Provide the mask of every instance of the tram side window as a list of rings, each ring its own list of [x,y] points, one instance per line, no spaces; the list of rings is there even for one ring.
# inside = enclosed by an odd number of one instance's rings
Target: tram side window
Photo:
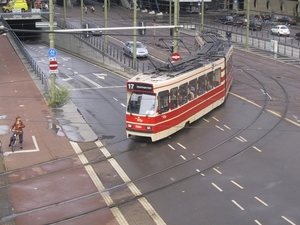
[[[201,95],[205,93],[206,91],[206,75],[202,75],[202,76],[198,78],[198,94]]]
[[[197,85],[197,79],[195,79],[189,82],[189,99],[191,100],[195,98],[197,94],[196,90],[197,86],[196,83]]]
[[[164,92],[160,92],[158,95],[159,101],[158,100],[159,111],[160,113],[167,112],[169,109],[169,92],[167,91],[162,91]]]
[[[221,68],[219,68],[215,70],[214,75],[213,86],[215,87],[219,85],[220,85],[221,81]]]
[[[179,104],[182,105],[186,103],[188,98],[188,83],[185,83],[179,86]]]
[[[172,88],[170,92],[170,108],[173,109],[174,109],[178,107],[178,87],[174,87],[176,88]]]
[[[207,75],[207,91],[211,90],[213,87],[213,72],[209,72]]]

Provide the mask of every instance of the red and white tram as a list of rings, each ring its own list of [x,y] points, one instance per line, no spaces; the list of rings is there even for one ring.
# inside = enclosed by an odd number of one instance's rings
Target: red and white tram
[[[184,60],[167,64],[160,68],[156,68],[155,72],[146,74],[146,73],[139,74],[127,81],[127,99],[126,122],[126,131],[127,137],[134,136],[145,137],[149,137],[153,142],[167,137],[203,116],[224,102],[231,86],[233,79],[233,47],[212,34],[208,34],[201,36],[205,44],[200,48],[196,54]]]

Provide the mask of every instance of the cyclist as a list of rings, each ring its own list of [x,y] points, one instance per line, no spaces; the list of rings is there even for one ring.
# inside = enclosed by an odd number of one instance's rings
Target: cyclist
[[[15,121],[10,128],[10,131],[12,131],[18,135],[19,135],[19,139],[20,147],[22,150],[23,136],[23,128],[25,128],[25,124],[21,121],[21,117],[19,116],[17,116]],[[10,142],[9,147],[10,147],[13,140],[13,135],[10,139]]]

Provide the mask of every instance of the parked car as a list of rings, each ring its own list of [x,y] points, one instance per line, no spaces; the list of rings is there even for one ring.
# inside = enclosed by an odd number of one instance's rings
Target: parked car
[[[220,23],[230,25],[228,24],[233,24],[233,17],[230,15],[225,15],[227,16],[223,16],[219,18],[219,21]]]
[[[249,28],[250,30],[261,31],[262,29],[262,23],[259,21],[257,21],[253,20],[255,21],[250,21],[249,24]]]
[[[278,22],[281,22],[286,23],[292,25],[296,25],[297,24],[297,20],[294,18],[286,16],[283,17],[279,19],[278,18]]]
[[[245,18],[239,17],[235,17],[237,18],[234,18],[232,25],[238,27],[245,27],[247,22],[247,19]]]
[[[300,40],[300,32],[299,32],[295,34],[295,38],[296,40]]]
[[[24,0],[16,0],[14,1],[8,1],[10,2],[6,5],[2,7],[2,11],[7,12],[5,13],[12,12],[14,10],[21,10],[21,12],[24,12],[28,10],[28,6],[26,1]]]
[[[273,27],[272,26],[271,31],[272,36],[273,34],[277,34],[279,36],[288,36],[288,37],[290,36],[290,32],[289,28],[285,25],[277,25]]]
[[[98,36],[102,36],[102,31],[100,30],[96,30],[94,31],[83,31],[85,37],[87,37],[87,38],[91,36],[89,35]],[[84,23],[82,26],[82,28],[86,29],[99,28],[101,28],[97,25],[92,23]]]
[[[140,42],[136,42],[136,57],[142,57],[147,58],[148,56],[148,52],[147,48],[144,44]],[[131,58],[133,55],[133,41],[129,41],[125,42],[125,43],[123,47],[123,50],[124,54],[129,55]]]

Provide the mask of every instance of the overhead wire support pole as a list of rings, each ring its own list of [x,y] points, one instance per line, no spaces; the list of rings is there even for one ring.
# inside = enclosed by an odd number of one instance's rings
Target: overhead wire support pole
[[[204,0],[201,0],[202,4],[201,5],[201,26],[200,30],[203,31],[204,27],[204,3],[205,5]]]
[[[137,69],[137,57],[136,59],[137,55],[136,53],[137,45],[136,47],[137,37],[137,31],[135,28],[133,31],[133,69]],[[133,19],[134,17],[133,26],[134,27],[138,26],[137,25],[136,16],[137,16],[137,12],[136,1],[138,0],[133,0]]]
[[[179,34],[177,26],[178,24],[179,8],[179,0],[175,0],[174,5],[174,25],[176,28],[174,29],[173,42],[173,52],[171,54],[175,52],[178,52],[178,32]]]
[[[108,7],[107,0],[104,0],[104,9],[103,7],[104,11],[104,27],[107,28],[108,24]],[[107,53],[108,43],[108,38],[106,34],[108,33],[106,32],[108,31],[104,30],[104,52]]]
[[[250,15],[250,0],[247,0],[247,15],[246,30],[246,43],[244,48],[245,50],[249,50],[249,31]]]

